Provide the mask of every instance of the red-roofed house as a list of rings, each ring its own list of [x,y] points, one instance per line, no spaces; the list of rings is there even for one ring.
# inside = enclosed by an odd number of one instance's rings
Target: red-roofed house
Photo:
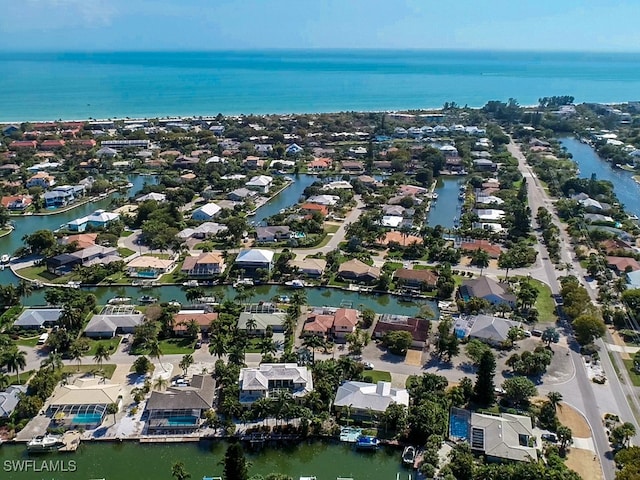
[[[67,143],[74,145],[82,147],[91,148],[95,147],[97,144],[95,140],[93,139],[73,139],[75,140],[71,140]]]
[[[313,310],[308,316],[303,329],[303,333],[309,335],[324,335],[339,340],[344,341],[346,335],[355,331],[357,325],[359,320],[358,311],[354,309],[342,308],[336,310],[325,308]]]
[[[28,206],[32,204],[32,197],[25,195],[21,195],[17,196],[4,196],[0,201],[2,205],[9,210],[14,211],[21,211],[25,210]]]
[[[27,140],[20,141],[16,140],[16,141],[11,142],[9,146],[9,149],[14,150],[27,149],[31,149],[35,150],[37,147],[37,142],[34,140],[29,141]]]
[[[303,333],[310,335],[329,335],[333,326],[334,316],[326,314],[318,313],[314,313],[309,315],[303,327]]]
[[[406,246],[411,245],[412,243],[423,244],[423,238],[411,235],[405,235],[398,231],[390,231],[385,234],[385,236],[377,242],[382,245],[388,245],[391,243],[398,243],[399,245]]]
[[[640,270],[640,264],[634,258],[630,257],[621,257],[607,256],[607,267],[614,269],[618,273],[622,273],[635,271]]]
[[[352,333],[356,328],[358,321],[358,311],[354,309],[340,308],[335,313],[333,327],[333,332],[336,339],[344,339],[348,333]]]
[[[66,144],[67,143],[63,140],[59,139],[51,139],[47,140],[44,140],[40,145],[40,149],[43,150],[53,150],[63,148]]]
[[[27,188],[32,188],[30,187],[38,186],[44,189],[49,188],[55,184],[55,180],[54,177],[45,172],[38,172],[27,180],[26,185]]]
[[[321,171],[328,170],[332,168],[333,162],[332,158],[322,157],[318,157],[320,158],[315,158],[311,161],[307,163],[308,170]]]
[[[376,324],[373,334],[374,339],[382,339],[386,333],[393,331],[407,331],[412,335],[413,341],[411,347],[423,348],[426,344],[428,338],[430,323],[429,321],[415,318],[397,317],[390,315],[382,315]]]
[[[474,240],[470,241],[461,243],[461,250],[465,252],[474,252],[479,249],[485,252],[492,258],[498,258],[502,252],[502,249],[499,245],[493,244],[485,240]]]
[[[217,320],[218,316],[218,312],[205,313],[201,311],[187,312],[189,311],[182,311],[174,315],[174,323],[173,330],[174,334],[183,336],[187,334],[187,329],[188,325],[191,321],[195,321],[199,325],[201,333],[205,333],[209,331],[213,321]]]
[[[313,203],[306,203],[302,205],[301,204],[300,211],[312,214],[316,212],[320,213],[323,217],[327,216],[329,212],[328,208],[326,206]]]

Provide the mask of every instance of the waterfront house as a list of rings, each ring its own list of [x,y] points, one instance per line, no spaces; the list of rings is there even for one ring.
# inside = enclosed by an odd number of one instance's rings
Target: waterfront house
[[[98,235],[97,233],[83,233],[81,234],[77,234],[65,236],[57,241],[62,245],[68,245],[74,243],[78,249],[84,249],[96,245],[96,242]]]
[[[120,215],[116,213],[110,212],[100,209],[87,216],[76,219],[67,224],[67,228],[72,231],[79,232],[84,232],[89,227],[100,229],[104,229],[111,223],[120,219]]]
[[[356,309],[344,308],[320,307],[322,308],[314,308],[307,316],[303,329],[303,334],[308,335],[319,335],[334,339],[335,341],[344,342],[347,335],[355,330],[359,321],[359,313]]]
[[[413,243],[422,244],[424,240],[423,238],[408,234],[403,233],[398,231],[388,231],[383,238],[377,241],[380,245],[384,245],[386,246],[392,243],[397,243],[398,245],[407,246]]]
[[[26,385],[14,386],[16,385],[11,385],[1,392],[0,393],[0,418],[8,418],[11,416],[18,404],[22,395],[26,394],[27,389]]]
[[[81,191],[70,185],[65,185],[56,187],[52,190],[44,193],[43,197],[46,207],[62,207],[67,205],[83,194],[84,190],[84,186]]]
[[[7,125],[2,127],[2,134],[5,136],[9,136],[20,131],[20,129],[18,126],[11,124],[12,125]]]
[[[14,327],[18,327],[24,329],[30,329],[34,330],[55,325],[58,321],[62,313],[62,309],[56,308],[26,308],[20,315],[14,323]]]
[[[287,240],[291,238],[291,234],[289,226],[268,226],[264,227],[256,227],[256,240],[259,242],[275,242],[280,241]]]
[[[393,277],[398,285],[412,289],[431,290],[436,287],[438,276],[434,271],[425,269],[413,270],[412,269],[400,268],[393,273]]]
[[[68,429],[76,428],[89,429],[94,429],[100,426],[107,413],[108,404],[116,404],[119,408],[122,401],[122,389],[119,384],[111,383],[107,380],[95,377],[83,377],[77,379],[71,384],[63,384],[56,389],[49,403],[46,413],[47,417],[51,418],[57,425],[61,425]]]
[[[166,195],[161,193],[151,192],[136,199],[136,203],[141,203],[147,201],[155,201],[159,203],[162,203],[166,201]]]
[[[308,258],[303,259],[294,259],[290,260],[289,265],[299,274],[305,275],[311,277],[317,277],[321,276],[325,272],[327,261],[322,259]]]
[[[521,323],[504,318],[482,314],[459,317],[454,326],[454,332],[458,338],[477,339],[494,346],[499,346],[509,339],[508,333],[512,328],[521,327]]]
[[[177,430],[181,432],[186,431],[192,431],[200,427],[205,413],[213,407],[215,392],[215,380],[209,375],[193,375],[189,386],[171,387],[164,391],[152,391],[145,407],[147,419],[147,430],[150,434]]]
[[[208,203],[194,210],[192,214],[192,219],[199,221],[210,221],[216,217],[220,212],[222,210],[221,207],[214,203]]]
[[[628,257],[606,256],[607,263],[607,267],[615,271],[619,275],[640,270],[640,263],[632,257]]]
[[[232,201],[240,202],[244,201],[249,198],[257,196],[258,193],[254,190],[250,190],[247,188],[239,188],[232,191],[227,194],[227,198]]]
[[[329,206],[333,206],[337,205],[340,200],[340,197],[335,195],[326,195],[317,195],[309,197],[307,200],[308,203],[312,203],[329,207]]]
[[[472,255],[475,251],[479,250],[483,251],[488,254],[490,258],[497,259],[500,255],[502,253],[502,249],[499,245],[491,243],[486,240],[470,240],[464,241],[460,244],[460,249],[467,254]]]
[[[474,297],[485,299],[491,304],[495,305],[504,304],[514,307],[516,303],[516,297],[508,291],[508,288],[505,284],[499,283],[485,276],[482,276],[476,279],[464,280],[459,289],[459,295],[465,302]]]
[[[490,160],[481,158],[473,161],[474,170],[478,172],[494,172],[498,169],[498,164]]]
[[[388,333],[394,331],[404,331],[410,333],[412,337],[412,342],[411,346],[415,348],[425,348],[429,334],[430,323],[428,320],[409,317],[401,315],[388,314],[384,314],[379,316],[374,329],[373,338],[380,340]]]
[[[327,216],[329,212],[329,210],[327,206],[314,203],[307,202],[300,206],[300,211],[309,215],[313,215],[315,213],[319,213],[323,218]]]
[[[352,259],[340,265],[338,271],[338,276],[346,280],[351,280],[368,283],[378,280],[381,272],[378,267],[368,265],[357,259]]]
[[[267,194],[273,182],[273,178],[269,176],[262,175],[252,177],[249,181],[245,183],[246,188],[256,191],[262,194]]]
[[[129,334],[134,333],[136,327],[143,323],[144,319],[144,314],[136,311],[124,311],[121,313],[103,314],[93,315],[84,330],[84,335],[90,338],[112,338],[117,334]]]
[[[294,363],[279,363],[275,364],[262,364],[257,368],[242,368],[239,377],[239,385],[240,389],[239,400],[242,405],[249,406],[259,399],[276,397],[281,392],[287,392],[295,399],[301,399],[313,390],[313,381],[311,371],[305,366],[299,366]]]
[[[198,239],[202,239],[214,237],[218,234],[227,230],[226,225],[219,224],[214,222],[205,222],[194,228],[187,228],[179,232],[177,236],[182,239],[194,238]]]
[[[237,326],[238,330],[245,331],[252,335],[256,335],[261,336],[265,335],[267,329],[271,327],[273,333],[283,333],[285,329],[285,325],[287,314],[284,312],[276,312],[278,311],[270,313],[242,312],[239,317]]]
[[[296,155],[302,152],[303,152],[304,149],[295,143],[288,145],[285,150],[286,155]]]
[[[55,181],[54,177],[45,172],[38,172],[28,179],[26,183],[26,188],[36,187],[40,187],[46,190],[54,185],[55,185]]]
[[[475,212],[478,217],[480,222],[499,222],[505,217],[506,213],[504,210],[494,209],[476,209]]]
[[[218,312],[206,312],[203,310],[182,310],[173,315],[173,333],[178,336],[183,336],[187,334],[188,327],[189,323],[194,322],[198,325],[201,333],[207,333],[210,331],[212,323],[218,319]]]
[[[62,254],[52,257],[46,260],[47,271],[56,275],[63,275],[71,272],[76,265],[89,266],[95,264],[107,264],[112,262],[121,260],[115,247],[109,247],[93,245],[86,248],[81,249],[75,252]]]
[[[511,461],[534,462],[538,459],[532,420],[530,416],[503,413],[499,416],[490,414],[470,413],[469,441],[472,451],[484,455],[488,461]]]
[[[338,387],[333,404],[333,408],[338,412],[345,413],[350,418],[363,419],[370,419],[371,415],[384,413],[389,405],[393,404],[402,405],[408,408],[409,402],[409,392],[405,389],[392,387],[391,382],[380,381],[376,384],[356,381],[346,381]]]
[[[323,157],[318,157],[320,158],[315,158],[311,161],[307,163],[308,170],[313,171],[323,171],[330,170],[333,165],[333,161],[331,158]]]
[[[205,252],[196,257],[192,256],[187,256],[185,259],[181,268],[181,272],[192,278],[199,278],[215,276],[222,274],[226,267],[224,257],[219,252]]]
[[[175,261],[171,258],[165,259],[147,255],[134,258],[126,266],[128,276],[133,277],[149,279],[154,279],[165,273],[169,273],[175,265]]]
[[[351,190],[354,188],[353,187],[349,181],[343,180],[336,180],[338,181],[333,181],[323,185],[322,189],[326,191],[335,190]]]
[[[355,161],[345,160],[341,162],[341,168],[344,172],[352,174],[359,174],[364,172],[364,163],[361,161]]]
[[[29,195],[18,195],[16,196],[3,196],[1,200],[1,204],[7,209],[11,211],[23,211],[27,209],[32,203],[32,197]]]
[[[265,269],[270,272],[273,266],[274,252],[269,250],[257,249],[244,249],[246,250],[241,250],[235,260],[235,265],[238,269],[242,269],[246,271],[254,271],[258,269]]]

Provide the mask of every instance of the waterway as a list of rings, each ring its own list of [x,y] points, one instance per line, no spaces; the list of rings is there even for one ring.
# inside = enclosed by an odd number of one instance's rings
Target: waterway
[[[257,209],[253,220],[256,224],[260,224],[265,221],[268,217],[278,214],[280,210],[288,208],[297,203],[302,195],[306,187],[318,180],[317,176],[305,174],[300,174],[290,177],[295,181],[275,197],[265,204]]]
[[[37,479],[74,480],[98,479],[115,480],[154,480],[171,478],[171,467],[177,461],[183,462],[192,479],[199,479],[205,476],[222,476],[223,466],[219,463],[223,460],[227,443],[223,441],[203,441],[196,444],[164,444],[106,443],[82,444],[76,454],[63,454],[55,453],[29,457],[23,445],[3,445],[0,449],[0,477],[4,480],[33,480]],[[264,449],[258,453],[247,452],[247,458],[251,464],[249,471],[251,475],[259,474],[284,473],[296,479],[302,476],[316,476],[320,480],[334,480],[338,477],[350,477],[356,480],[394,480],[398,472],[403,480],[407,478],[409,472],[401,463],[401,452],[396,449],[381,449],[376,452],[357,452],[349,445],[315,441],[314,442]],[[68,468],[70,460],[75,462],[75,472],[42,473],[10,471],[15,461],[33,459],[39,466],[43,460],[58,461]]]
[[[589,145],[583,143],[573,137],[564,137],[559,139],[561,143],[573,157],[579,168],[581,178],[590,178],[595,173],[597,180],[608,180],[613,184],[615,193],[619,201],[624,207],[625,211],[640,216],[640,202],[637,201],[640,194],[640,186],[634,181],[632,177],[634,173],[616,168],[610,163],[598,156],[594,148]]]
[[[428,214],[427,221],[428,225],[433,227],[437,225],[450,229],[455,227],[456,220],[460,219],[462,202],[458,198],[460,185],[464,183],[467,177],[439,177],[435,191],[438,195],[437,200],[432,204],[430,212]]]

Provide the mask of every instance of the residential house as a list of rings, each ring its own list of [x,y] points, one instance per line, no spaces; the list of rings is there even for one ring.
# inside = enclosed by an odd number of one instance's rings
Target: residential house
[[[273,151],[273,145],[269,144],[255,144],[254,148],[256,152],[263,155],[267,155]]]
[[[52,176],[45,172],[38,172],[28,179],[26,183],[26,188],[36,187],[40,187],[46,190],[51,187],[55,184],[55,180]]]
[[[290,239],[291,235],[289,226],[268,226],[264,227],[256,227],[256,240],[259,242],[275,242]]]
[[[55,325],[58,321],[62,313],[62,309],[56,308],[26,308],[20,315],[14,323],[14,327],[18,327],[24,329],[29,329],[34,330]]]
[[[296,155],[302,152],[303,152],[304,149],[295,143],[288,145],[285,150],[285,154],[288,155]]]
[[[471,413],[469,442],[472,450],[485,456],[488,461],[510,461],[537,462],[538,456],[531,416],[503,413],[499,416],[489,414]]]
[[[87,216],[76,219],[67,224],[67,228],[72,231],[83,232],[89,227],[100,229],[104,229],[110,224],[120,219],[120,215],[118,213],[110,212],[100,209]]]
[[[37,142],[34,140],[14,140],[9,145],[9,150],[35,150],[37,147]]]
[[[424,240],[423,238],[408,234],[403,233],[398,231],[388,231],[382,239],[378,240],[378,243],[382,245],[388,245],[392,243],[397,243],[398,245],[407,246],[413,243],[422,244]]]
[[[430,323],[428,320],[409,317],[401,315],[387,314],[381,315],[376,323],[373,333],[373,338],[381,340],[388,332],[399,331],[409,332],[413,338],[411,346],[415,348],[425,348],[429,334]]]
[[[498,164],[488,159],[479,158],[473,161],[474,170],[478,172],[493,172],[497,171]]]
[[[459,295],[465,302],[474,297],[485,299],[492,305],[506,304],[513,307],[516,303],[516,297],[508,291],[508,288],[505,284],[499,283],[485,276],[482,276],[476,279],[464,280],[459,289]]]
[[[144,322],[144,314],[136,311],[129,313],[111,314],[107,315],[103,314],[93,315],[84,330],[84,335],[91,338],[112,338],[117,334],[129,334],[134,333],[136,327]]]
[[[344,342],[348,334],[353,332],[356,328],[359,320],[359,314],[357,310],[346,308],[339,308],[324,307],[320,308],[314,308],[308,315],[303,328],[303,333],[307,335],[319,335],[333,338],[334,340]]]
[[[338,271],[338,276],[344,279],[358,281],[368,283],[378,280],[380,276],[380,268],[374,266],[370,266],[357,259],[352,259],[340,265]]]
[[[402,216],[384,215],[383,216],[379,223],[383,227],[388,228],[392,228],[396,229],[400,227],[404,220]]]
[[[296,400],[301,399],[313,390],[313,381],[311,371],[305,366],[299,366],[294,363],[279,363],[275,364],[262,364],[257,368],[242,368],[239,377],[239,385],[240,389],[239,400],[242,405],[247,406],[262,398],[271,398],[283,391],[287,392]]]
[[[296,259],[290,260],[289,265],[294,269],[298,271],[296,273],[311,277],[318,277],[322,276],[326,268],[327,261],[322,259],[308,258],[303,259]]]
[[[214,203],[208,203],[196,209],[192,213],[192,219],[199,221],[210,221],[216,217],[220,212],[222,210],[221,207]]]
[[[79,234],[69,235],[59,239],[59,243],[63,245],[67,245],[75,243],[78,249],[84,249],[96,245],[96,241],[99,233],[83,233]]]
[[[18,126],[11,124],[13,125],[7,125],[2,127],[2,134],[5,136],[9,136],[20,131],[20,129]]]
[[[197,324],[201,333],[207,333],[210,331],[212,323],[218,319],[218,312],[207,312],[203,310],[181,310],[174,315],[173,320],[173,333],[178,336],[183,336],[187,334],[189,323],[194,322]]]
[[[89,247],[82,249],[72,253],[66,253],[52,257],[46,260],[46,266],[48,271],[56,275],[63,275],[72,271],[76,265],[89,266],[95,264],[107,264],[112,262],[121,260],[115,247],[109,247],[94,245]]]
[[[354,332],[357,326],[359,319],[357,310],[349,308],[340,308],[335,311],[332,331],[334,339],[337,341],[345,341],[347,335]]]
[[[171,258],[167,259],[160,258],[148,255],[133,258],[126,266],[128,276],[133,277],[149,279],[154,279],[165,273],[169,273],[175,266],[175,260]]]
[[[615,271],[619,275],[625,273],[636,271],[640,270],[640,264],[632,257],[625,257],[607,256],[607,266]]]
[[[361,161],[355,161],[345,160],[341,162],[341,167],[342,171],[349,173],[364,173],[364,163]]]
[[[330,206],[334,206],[338,204],[340,200],[340,197],[335,195],[326,195],[317,195],[309,197],[307,200],[308,203],[313,203],[321,205]]]
[[[308,170],[313,171],[326,171],[331,169],[333,165],[333,159],[326,157],[318,157],[320,158],[315,158],[311,161],[307,163]]]
[[[171,387],[164,391],[152,391],[150,396],[146,403],[145,408],[147,415],[147,430],[150,434],[177,431],[181,432],[188,431],[193,431],[199,428],[204,421],[205,413],[214,407],[215,381],[210,375],[193,375],[189,386]]]
[[[328,207],[324,205],[319,205],[321,204],[307,202],[300,206],[300,211],[307,214],[312,215],[315,213],[319,213],[322,217],[326,217],[328,215],[329,211]]]
[[[257,191],[262,194],[267,194],[273,182],[273,178],[269,176],[262,175],[252,177],[249,181],[245,183],[246,188]]]
[[[23,211],[27,208],[32,204],[32,197],[29,195],[19,195],[15,196],[3,196],[1,200],[1,204],[9,211]]]
[[[246,249],[240,251],[234,262],[237,268],[247,271],[254,271],[258,269],[264,269],[271,271],[273,266],[274,252],[269,250],[257,249]]]
[[[393,277],[399,285],[401,285],[406,288],[431,290],[436,287],[438,276],[434,271],[425,269],[414,270],[405,268],[400,268],[394,272]]]
[[[194,238],[198,239],[202,239],[214,237],[220,233],[226,231],[227,229],[226,225],[219,224],[214,222],[205,222],[194,228],[187,228],[179,232],[177,236],[182,239]]]
[[[356,179],[366,187],[375,188],[379,187],[382,183],[378,181],[375,178],[368,175],[361,175],[356,178]]]
[[[234,190],[227,194],[227,198],[230,200],[240,202],[257,195],[257,192],[254,190],[250,190],[247,188],[239,188]]]
[[[222,274],[225,270],[226,267],[224,257],[219,252],[205,252],[196,257],[194,256],[187,256],[185,259],[181,268],[181,272],[191,277],[199,277],[197,278],[216,276]]]
[[[498,244],[493,244],[485,240],[470,240],[461,242],[460,249],[468,254],[473,254],[474,251],[480,250],[486,252],[490,258],[495,259],[499,257],[502,252],[502,248]]]
[[[477,339],[495,346],[499,346],[510,338],[508,335],[511,328],[520,327],[522,323],[504,318],[482,314],[477,315],[461,316],[457,320],[454,326],[454,332],[458,338],[462,338]]]
[[[250,169],[255,170],[263,168],[265,164],[265,160],[259,157],[255,156],[248,156],[243,160],[243,164],[246,168]]]
[[[115,404],[119,407],[122,401],[122,389],[119,384],[111,383],[107,380],[95,377],[81,377],[70,383],[63,384],[57,388],[49,402],[46,415],[60,425],[67,429],[75,428],[92,429],[99,427],[107,414],[109,404]]]
[[[0,165],[0,175],[6,176],[7,175],[13,174],[19,171],[21,167],[16,164],[10,163],[6,163],[8,164],[4,164]],[[8,154],[4,154],[4,158],[9,158]]]
[[[114,148],[106,147],[108,146],[104,146],[97,150],[96,152],[96,156],[103,158],[114,158],[119,153]]]
[[[27,385],[18,385],[20,386],[11,385],[1,392],[0,393],[0,418],[9,418],[12,414],[17,406],[23,394],[26,394],[27,389]]]
[[[333,404],[333,408],[339,412],[343,412],[348,411],[347,415],[351,418],[362,419],[369,419],[372,414],[380,414],[385,412],[389,405],[393,404],[402,405],[408,408],[409,402],[409,392],[405,389],[392,387],[391,382],[380,381],[376,384],[354,381],[346,381],[338,387]]]
[[[152,192],[150,193],[142,196],[136,199],[136,203],[141,203],[147,201],[155,201],[159,203],[162,203],[166,201],[166,195],[161,193]]]
[[[500,222],[504,218],[506,214],[504,210],[494,209],[476,209],[475,212],[478,217],[480,222]]]
[[[631,253],[635,252],[633,245],[630,243],[618,238],[609,239],[599,242],[599,245],[602,250],[604,250],[609,256],[618,252],[627,252]]]
[[[64,140],[60,139],[49,139],[42,141],[42,143],[38,147],[42,150],[55,150],[60,149],[65,147],[66,143]]]
[[[343,180],[339,180],[335,181],[329,182],[327,184],[323,185],[322,189],[326,191],[335,190],[351,190],[354,188],[353,187],[349,181]]]
[[[262,313],[250,312],[242,312],[239,317],[237,326],[239,330],[246,331],[250,334],[263,336],[265,334],[268,327],[270,327],[274,333],[284,333],[287,314],[284,312]]]
[[[67,185],[55,187],[53,190],[45,192],[43,196],[44,202],[47,207],[53,206],[58,207],[62,207],[67,205],[76,199],[78,194],[80,197],[84,192],[84,187],[81,191],[77,191],[75,187]]]

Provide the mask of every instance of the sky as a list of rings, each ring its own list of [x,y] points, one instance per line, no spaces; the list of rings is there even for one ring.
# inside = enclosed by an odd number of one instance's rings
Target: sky
[[[366,48],[375,49],[437,49],[581,51],[631,52],[640,50],[640,29],[636,26],[640,15],[640,0],[153,0],[0,0],[0,51],[137,51],[192,50]]]

